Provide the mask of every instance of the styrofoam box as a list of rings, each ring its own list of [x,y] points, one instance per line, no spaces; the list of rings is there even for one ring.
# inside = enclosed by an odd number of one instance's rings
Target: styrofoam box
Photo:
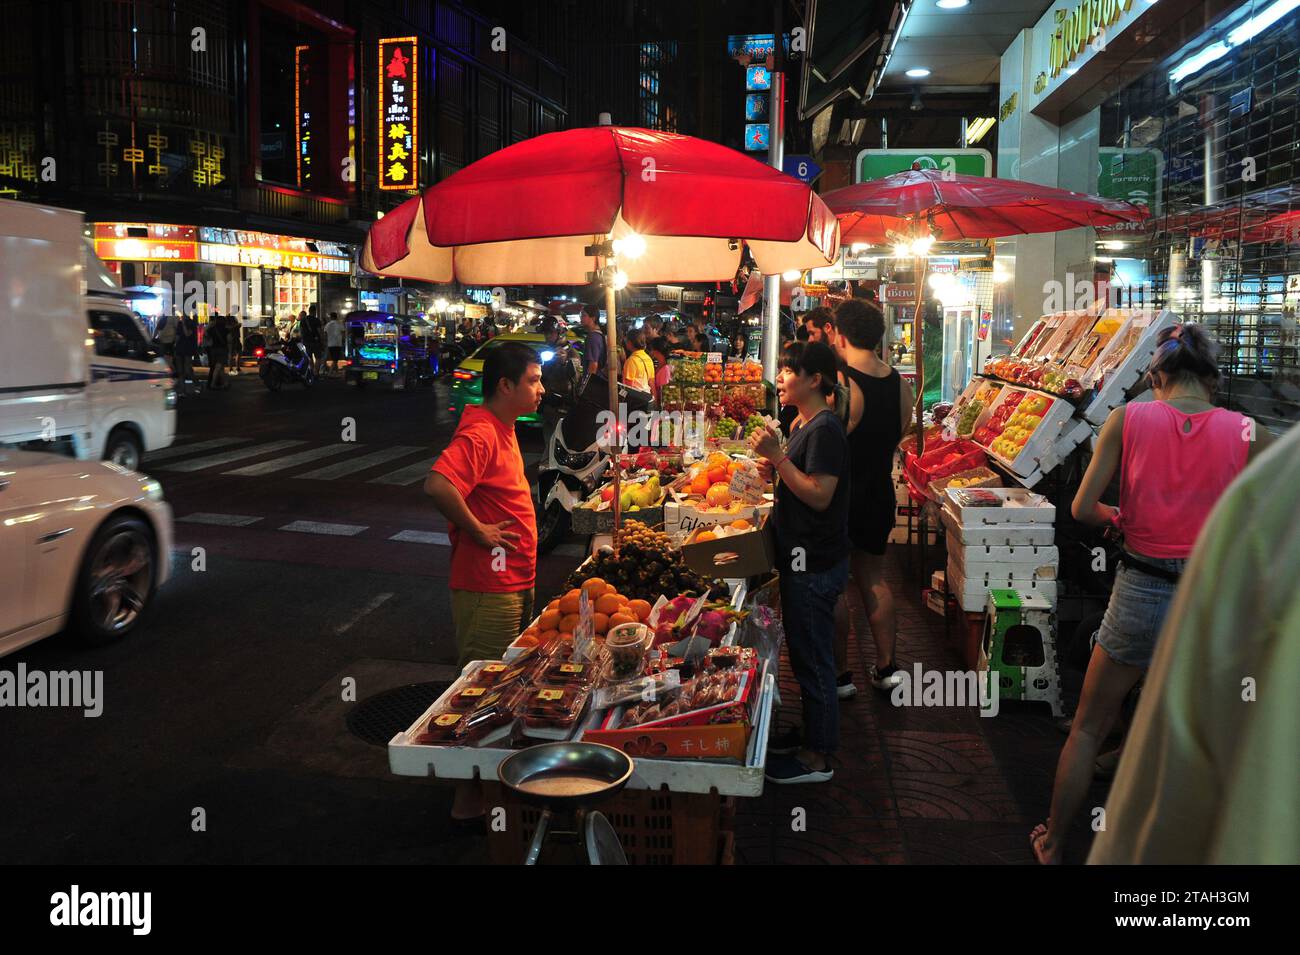
[[[996,578],[1009,571],[1013,574],[1029,573],[1036,579],[1056,579],[1059,565],[1059,552],[1055,546],[1044,547],[1022,546],[1000,546],[996,547],[949,548],[948,552],[951,564],[967,578],[987,577]]]
[[[948,553],[957,556],[962,565],[969,568],[975,565],[987,563],[1018,564],[1033,566],[1059,566],[1059,549],[1053,544],[965,544],[950,531],[946,537]]]
[[[638,757],[628,787],[634,789],[668,789],[675,792],[692,793],[716,792],[721,795],[758,796],[763,792],[767,745],[770,731],[776,677],[769,671],[764,680],[753,713],[754,726],[744,765],[695,760],[669,760]],[[496,780],[499,764],[512,750],[487,747],[480,748],[418,745],[410,742],[424,723],[436,702],[405,731],[395,735],[388,745],[390,772],[404,776]],[[600,714],[591,710],[578,725],[579,730],[589,729]]]
[[[1074,406],[1063,397],[1023,386],[1008,386],[989,407],[990,416],[1002,403],[1011,390],[1022,390],[1027,398],[1030,394],[1051,400],[1051,404],[1043,418],[1014,459],[1006,459],[985,448],[991,456],[1020,476],[1028,476],[1039,467],[1040,459],[1047,454],[1065,431],[1074,413]]]
[[[1007,572],[1006,568],[996,578],[991,575],[964,577],[955,563],[950,559],[947,569],[948,588],[966,612],[979,612],[985,609],[989,590],[995,589],[1012,589],[1047,600],[1054,609],[1056,605],[1057,593],[1057,581],[1040,579],[1033,576],[1018,576],[1013,572]]]
[[[1046,498],[1021,488],[981,488],[973,490],[992,493],[1002,499],[1001,506],[963,506],[959,504],[957,495],[964,489],[949,489],[944,490],[943,511],[953,517],[961,526],[984,526],[996,524],[1054,524],[1056,509]]]
[[[962,526],[946,511],[941,513],[951,542],[955,540],[964,546],[1048,546],[1054,543],[1054,526],[1050,524],[999,524],[979,526]]]

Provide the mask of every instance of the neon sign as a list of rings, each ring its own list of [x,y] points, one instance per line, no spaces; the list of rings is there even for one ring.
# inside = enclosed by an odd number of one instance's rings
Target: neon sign
[[[408,190],[418,188],[418,120],[417,99],[418,39],[414,37],[383,38],[378,41],[379,55],[379,188],[383,190]]]

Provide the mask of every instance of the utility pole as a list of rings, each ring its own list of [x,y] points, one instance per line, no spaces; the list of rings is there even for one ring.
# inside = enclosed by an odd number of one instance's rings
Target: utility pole
[[[782,170],[784,155],[784,58],[782,22],[782,0],[774,0],[774,43],[770,61],[771,88],[769,106],[770,119],[769,132],[768,162],[775,169]],[[762,360],[764,379],[775,382],[780,345],[780,310],[781,278],[780,274],[764,276],[764,327]]]

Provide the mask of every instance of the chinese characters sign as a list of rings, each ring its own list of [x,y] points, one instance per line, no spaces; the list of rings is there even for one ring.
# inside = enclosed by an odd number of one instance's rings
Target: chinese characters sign
[[[379,39],[380,92],[379,97],[379,187],[384,190],[405,190],[418,188],[418,148],[417,73],[418,39],[413,37]]]
[[[300,45],[295,47],[295,85],[294,98],[295,102],[296,152],[296,162],[297,184],[299,188],[308,188],[312,181],[311,119],[310,94],[311,86],[309,46]]]

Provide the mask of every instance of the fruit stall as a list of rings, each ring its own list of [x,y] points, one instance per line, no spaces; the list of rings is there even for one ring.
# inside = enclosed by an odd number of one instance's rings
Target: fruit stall
[[[779,628],[759,600],[751,600],[745,577],[723,579],[699,572],[692,546],[637,520],[627,519],[611,544],[600,548],[571,574],[564,592],[548,601],[499,660],[469,662],[457,680],[406,730],[389,741],[390,769],[397,775],[483,781],[491,805],[502,805],[510,821],[501,831],[489,830],[489,848],[495,862],[517,862],[537,823],[530,810],[494,784],[501,761],[522,747],[545,741],[586,740],[617,747],[635,757],[635,770],[627,789],[605,808],[633,861],[700,863],[728,861],[729,817],[735,798],[762,793],[766,742],[772,715]],[[737,545],[746,534],[757,541],[761,529],[735,530]],[[657,831],[652,851],[644,836]],[[757,607],[762,625],[748,619]]]
[[[1061,594],[1061,549],[1056,538],[1056,510],[1069,505],[1078,471],[1061,467],[1079,448],[1088,448],[1110,411],[1124,403],[1149,366],[1159,332],[1179,320],[1172,312],[1113,308],[1056,313],[1038,319],[1009,354],[990,359],[948,409],[941,408],[926,430],[923,454],[917,456],[914,435],[900,445],[900,477],[910,502],[899,507],[918,519],[922,567],[932,525],[943,538],[947,564],[928,581],[925,602],[949,621],[958,620],[958,634],[968,666],[989,658],[990,593],[1012,590],[1054,619]],[[1052,653],[1048,631],[1041,651],[1031,661],[1045,669],[1029,680],[1004,681],[1004,698],[1044,698],[1059,710],[1059,688]]]

